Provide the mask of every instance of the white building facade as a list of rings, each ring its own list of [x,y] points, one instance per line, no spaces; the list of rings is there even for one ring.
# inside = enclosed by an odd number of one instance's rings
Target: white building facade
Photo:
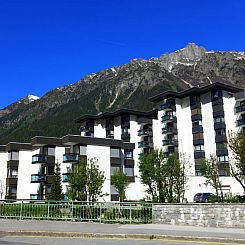
[[[217,156],[222,167],[220,173],[224,192],[243,195],[243,191],[238,182],[230,176],[230,163],[232,156],[227,144],[229,132],[244,132],[245,124],[245,93],[239,88],[220,83],[215,83],[204,87],[197,87],[181,92],[174,92],[168,91],[150,98],[157,109],[149,112],[143,112],[134,110],[122,109],[115,112],[107,112],[96,115],[86,115],[76,120],[80,125],[80,135],[68,135],[61,138],[44,137],[38,136],[33,138],[30,144],[16,143],[10,143],[0,147],[0,199],[6,198],[17,199],[45,199],[50,191],[52,179],[54,172],[55,163],[59,163],[61,168],[63,193],[67,193],[69,174],[73,165],[78,163],[82,158],[89,159],[95,158],[98,162],[99,167],[104,173],[106,179],[102,191],[107,194],[99,201],[119,201],[118,193],[111,184],[110,177],[115,170],[121,170],[127,174],[130,183],[126,193],[127,200],[139,200],[147,197],[143,186],[140,181],[139,164],[140,155],[149,153],[154,149],[161,149],[166,157],[173,153],[177,153],[181,157],[185,156],[188,166],[186,190],[185,196],[189,202],[193,201],[193,196],[199,192],[214,192],[211,187],[205,185],[205,178],[201,176],[200,165],[202,160],[211,156]]]

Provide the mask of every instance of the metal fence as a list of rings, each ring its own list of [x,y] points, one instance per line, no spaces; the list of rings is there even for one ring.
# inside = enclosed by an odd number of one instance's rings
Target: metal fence
[[[90,221],[102,223],[152,223],[152,215],[153,205],[150,203],[130,203],[126,202],[122,203],[113,203],[99,202],[95,203],[73,202],[63,202],[44,201],[22,200],[5,200],[0,202],[0,218],[28,219],[57,220],[84,221]]]

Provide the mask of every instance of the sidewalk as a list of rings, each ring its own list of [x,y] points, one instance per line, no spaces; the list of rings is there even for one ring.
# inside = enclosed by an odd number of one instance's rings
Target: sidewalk
[[[187,240],[193,241],[193,240],[217,242],[241,243],[245,244],[245,229],[223,228],[204,227],[182,226],[159,224],[149,224],[131,225],[127,224],[123,225],[119,224],[108,224],[88,223],[84,223],[64,221],[46,221],[26,220],[22,220],[0,219],[0,236],[37,236],[80,237],[114,238],[149,239],[164,239]]]

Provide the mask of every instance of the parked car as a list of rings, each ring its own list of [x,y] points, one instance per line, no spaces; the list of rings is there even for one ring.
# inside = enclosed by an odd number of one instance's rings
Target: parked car
[[[217,201],[217,196],[215,194],[211,193],[199,193],[195,194],[194,198],[194,202],[202,203],[213,202]]]
[[[238,195],[236,196],[239,202],[241,203],[245,203],[245,195]]]

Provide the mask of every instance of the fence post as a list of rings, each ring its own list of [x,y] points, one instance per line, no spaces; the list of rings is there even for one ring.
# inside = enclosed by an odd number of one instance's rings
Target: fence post
[[[131,211],[132,207],[130,202],[130,225],[132,222],[132,209]]]
[[[155,222],[153,221],[154,219],[154,204],[152,204],[152,224]]]
[[[73,214],[74,205],[73,207],[73,201],[72,200],[71,213],[71,220],[74,221]]]
[[[48,201],[47,205],[48,203],[48,211],[47,218],[49,221],[50,215],[50,202]]]
[[[21,202],[20,216],[20,221],[22,219],[22,215],[23,203],[23,199]]]
[[[99,203],[100,217],[100,224],[102,221],[101,218],[102,220],[102,215],[101,202]]]

